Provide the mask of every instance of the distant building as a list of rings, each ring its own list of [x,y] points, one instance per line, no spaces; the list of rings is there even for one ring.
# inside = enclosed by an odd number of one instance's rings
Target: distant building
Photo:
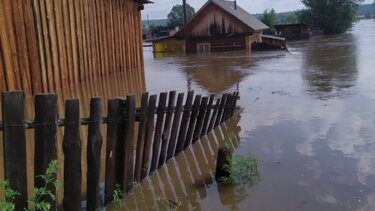
[[[286,40],[290,40],[307,39],[309,38],[309,25],[302,23],[297,23],[293,24],[284,24],[276,25],[274,26],[277,33],[277,35],[281,36],[286,38]]]
[[[192,18],[187,25],[188,43],[187,47],[184,38],[185,33],[183,28],[174,35],[153,40],[153,49],[155,53],[172,52],[185,52],[186,48],[188,53],[211,52],[215,52],[247,49],[251,49],[252,42],[262,42],[262,36],[263,30],[268,29],[266,25],[240,7],[235,4],[237,2],[221,0],[209,0]]]

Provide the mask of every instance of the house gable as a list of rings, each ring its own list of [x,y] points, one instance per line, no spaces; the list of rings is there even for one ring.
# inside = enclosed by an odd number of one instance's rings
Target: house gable
[[[189,36],[216,36],[234,34],[251,34],[255,31],[243,23],[231,14],[221,8],[213,3],[210,3],[204,7],[189,23]]]

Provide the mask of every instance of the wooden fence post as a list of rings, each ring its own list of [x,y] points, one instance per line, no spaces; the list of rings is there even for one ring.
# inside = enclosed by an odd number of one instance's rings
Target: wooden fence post
[[[181,152],[184,148],[184,146],[186,135],[189,119],[191,111],[193,97],[194,95],[194,91],[189,91],[187,97],[181,122],[180,126],[180,130],[179,132],[177,146],[175,151],[175,155],[176,155]]]
[[[149,101],[149,105],[147,115],[146,131],[145,136],[145,141],[144,156],[142,162],[141,180],[145,178],[148,174],[148,169],[150,165],[151,150],[152,144],[152,136],[154,127],[154,123],[156,107],[156,103],[157,97],[156,95],[152,95]]]
[[[161,135],[163,127],[164,118],[165,114],[164,115],[165,110],[167,97],[167,93],[165,92],[160,94],[159,102],[157,110],[157,119],[155,129],[154,141],[153,145],[152,160],[151,164],[150,173],[151,173],[156,170],[158,163],[159,154],[160,148],[161,139]]]
[[[120,99],[109,99],[108,102],[107,130],[106,155],[106,163],[105,186],[105,204],[108,204],[112,199],[113,193],[115,189],[116,184],[120,184],[122,182],[118,175],[122,173],[119,172],[121,163],[118,159],[119,145],[118,143],[123,135],[123,131],[121,126],[123,121],[123,115],[122,104]]]
[[[191,113],[189,126],[186,137],[184,145],[184,149],[185,149],[191,144],[194,130],[196,124],[196,120],[199,113],[199,109],[201,101],[201,95],[197,95],[195,99],[194,104],[192,109],[192,113]]]
[[[208,134],[209,130],[208,132],[209,121],[211,116],[211,112],[214,99],[214,95],[211,95],[209,99],[209,102],[206,108],[206,112],[204,121],[202,129],[200,136],[202,137]]]
[[[212,131],[215,126],[216,121],[219,108],[220,104],[221,104],[221,100],[219,99],[217,99],[216,104],[214,107],[214,109],[213,113],[211,117],[210,123],[208,128],[208,132]]]
[[[90,104],[90,114],[88,131],[87,154],[87,211],[94,211],[98,209],[100,205],[99,192],[100,166],[100,159],[102,143],[103,142],[102,137],[101,130],[100,132],[101,127],[102,107],[102,98],[92,98]]]
[[[197,121],[193,136],[193,140],[192,143],[194,143],[198,140],[200,139],[204,121],[205,120],[206,110],[208,101],[208,97],[203,97],[202,100],[199,110],[199,115],[198,113]]]
[[[175,105],[175,101],[176,91],[171,91],[169,94],[169,101],[166,115],[164,127],[161,139],[162,139],[162,145],[160,153],[158,167],[161,167],[165,162],[167,154],[167,148],[171,130],[172,120],[173,114],[173,110]]]
[[[221,123],[221,121],[224,109],[226,103],[227,95],[225,94],[223,94],[219,108],[215,123],[215,127],[219,126]]]
[[[18,192],[20,195],[15,197],[14,204],[15,202],[15,210],[20,211],[27,207],[28,192],[27,191],[26,154],[25,120],[24,109],[24,96],[23,92],[4,92],[2,95],[2,105],[3,127],[4,155],[5,178],[9,183],[9,187]]]
[[[132,188],[131,185],[134,179],[134,135],[135,113],[135,97],[136,96],[132,95],[131,96],[127,96],[125,112],[124,137],[124,164],[123,171],[124,169],[123,188],[124,192],[128,191]]]
[[[148,102],[149,94],[147,93],[143,93],[141,101],[141,108],[139,114],[139,126],[137,144],[136,158],[135,169],[135,178],[137,182],[140,182],[141,180],[142,163],[144,154],[145,140],[146,124],[147,118],[147,114]]]
[[[34,174],[36,177],[34,178],[35,186],[39,188],[45,186],[44,181],[37,175],[44,175],[49,164],[52,160],[56,160],[57,158],[56,138],[57,132],[57,120],[58,116],[57,109],[57,96],[54,94],[40,94],[35,96],[35,133],[34,138],[35,142],[34,157]],[[56,210],[56,201],[48,198],[48,202],[52,205],[51,210]],[[56,193],[55,187],[51,184],[47,189],[52,193]]]
[[[65,158],[64,161],[64,197],[63,202],[64,210],[81,210],[81,178],[82,174],[81,163],[81,151],[80,128],[80,119],[79,104],[79,100],[67,100],[65,104],[65,121],[64,126],[65,126],[63,142],[63,150]]]
[[[169,143],[167,155],[167,161],[173,157],[174,155],[177,142],[177,134],[180,122],[182,110],[183,109],[182,102],[183,104],[184,93],[180,93],[178,96],[177,103],[174,114],[173,124],[170,138]]]

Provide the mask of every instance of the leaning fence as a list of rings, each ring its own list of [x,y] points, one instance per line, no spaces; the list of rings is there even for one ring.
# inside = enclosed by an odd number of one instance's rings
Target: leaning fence
[[[34,175],[43,175],[50,161],[57,158],[57,127],[64,127],[64,133],[62,146],[64,155],[64,185],[63,204],[64,210],[80,210],[82,201],[81,194],[82,172],[81,158],[82,148],[82,141],[80,137],[80,130],[87,129],[80,126],[88,126],[87,149],[87,173],[86,178],[87,186],[87,210],[95,210],[100,206],[99,191],[100,160],[103,137],[101,130],[101,125],[106,123],[105,170],[105,203],[109,203],[112,199],[116,184],[120,184],[124,193],[130,189],[134,181],[139,182],[182,151],[231,117],[234,113],[239,93],[224,94],[218,98],[213,95],[206,97],[199,95],[194,96],[194,91],[188,92],[186,98],[182,92],[177,95],[176,91],[162,92],[159,96],[146,93],[142,95],[140,108],[136,107],[135,96],[129,95],[126,99],[118,98],[108,100],[107,105],[108,112],[106,117],[102,116],[103,99],[99,98],[92,98],[90,102],[90,116],[86,118],[80,117],[80,103],[78,99],[66,100],[65,105],[65,118],[59,118],[57,110],[57,96],[53,94],[41,94],[35,96],[35,120],[26,120],[24,110],[24,92],[3,92],[2,97],[2,121],[0,121],[0,129],[3,133],[5,179],[9,182],[10,188],[21,194],[15,198],[15,210],[23,210],[27,205],[28,196],[26,156],[26,129],[34,129],[35,148],[34,153]],[[41,187],[44,183],[35,177],[35,187]],[[54,187],[49,187],[51,191],[55,193]]]

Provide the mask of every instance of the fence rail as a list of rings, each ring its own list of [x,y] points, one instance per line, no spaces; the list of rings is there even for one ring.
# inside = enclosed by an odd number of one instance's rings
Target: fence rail
[[[80,135],[81,125],[88,125],[87,150],[87,210],[95,210],[100,206],[99,195],[100,158],[103,139],[101,125],[106,124],[107,130],[105,152],[105,203],[111,202],[116,183],[120,184],[124,193],[130,189],[134,181],[139,182],[163,165],[172,158],[232,116],[235,110],[239,93],[224,94],[215,101],[214,95],[207,97],[195,96],[193,91],[188,92],[183,106],[184,93],[179,93],[176,100],[176,91],[160,93],[159,98],[155,95],[143,94],[140,108],[135,107],[135,96],[131,95],[123,99],[119,98],[108,100],[108,114],[106,118],[102,116],[103,99],[99,98],[92,98],[90,102],[90,117],[80,118],[79,103],[78,99],[66,100],[65,105],[65,118],[58,118],[57,107],[57,96],[53,94],[35,95],[35,120],[25,120],[24,107],[24,92],[3,92],[2,97],[2,113],[3,119],[0,123],[0,130],[3,131],[5,179],[9,181],[10,187],[21,194],[15,199],[16,210],[22,210],[27,206],[26,139],[26,129],[34,129],[35,147],[34,175],[43,175],[50,161],[57,158],[56,140],[57,128],[64,127],[64,133],[62,146],[64,155],[64,183],[63,206],[65,210],[80,210],[82,200],[81,196],[82,168],[81,164],[82,142]],[[39,187],[43,185],[36,177],[34,186]],[[138,127],[134,128],[137,121]]]

